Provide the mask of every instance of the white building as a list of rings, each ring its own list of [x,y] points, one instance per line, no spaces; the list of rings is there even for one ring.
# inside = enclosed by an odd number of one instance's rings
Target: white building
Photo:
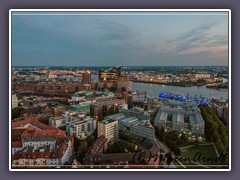
[[[68,121],[66,125],[66,131],[69,136],[73,136],[83,139],[81,138],[86,138],[87,136],[92,134],[96,128],[96,119],[92,118],[89,116],[85,117],[80,119],[78,118],[72,121]]]
[[[64,132],[51,126],[46,125],[41,123],[36,120],[25,120],[18,122],[13,122],[12,125],[13,129],[12,130],[12,158],[11,156],[12,162],[12,166],[14,167],[29,166],[33,166],[52,167],[59,165],[63,165],[70,160],[73,154],[73,141],[74,141],[73,137],[67,137]]]
[[[133,136],[137,136],[143,138],[145,138],[152,142],[155,142],[156,140],[155,135],[155,131],[153,127],[150,122],[151,117],[150,116],[149,114],[144,111],[144,109],[136,107],[135,108],[129,109],[121,109],[120,108],[119,113],[108,116],[105,118],[118,121],[119,129],[120,130],[124,133],[129,134]]]
[[[16,95],[17,94],[12,94],[12,109],[18,107],[18,99]]]
[[[58,128],[65,125],[66,123],[66,122],[65,118],[60,116],[61,117],[51,117],[49,120],[49,125],[54,126],[54,127]]]
[[[104,136],[107,138],[108,142],[114,141],[118,140],[119,132],[118,121],[109,119],[104,119],[106,120],[99,121],[98,124],[98,138],[103,135]]]

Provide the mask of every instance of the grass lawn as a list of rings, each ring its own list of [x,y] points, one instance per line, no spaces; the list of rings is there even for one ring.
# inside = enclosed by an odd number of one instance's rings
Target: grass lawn
[[[196,146],[189,148],[188,148],[181,152],[181,153],[183,157],[193,159],[195,155],[199,152],[201,153],[201,159],[199,160],[194,161],[196,162],[205,165],[217,165],[220,163],[218,162],[214,159],[218,157],[217,156],[215,152],[214,147],[211,145],[196,145]],[[186,161],[182,161],[182,163],[187,165],[189,164],[193,164]],[[205,158],[205,161],[202,159]]]
[[[188,141],[183,143],[180,145],[179,146],[180,148],[183,147],[191,145],[195,145],[196,143],[196,141],[188,140]]]

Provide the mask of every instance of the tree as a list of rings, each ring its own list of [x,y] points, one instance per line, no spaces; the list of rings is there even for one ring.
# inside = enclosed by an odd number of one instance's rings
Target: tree
[[[78,151],[81,141],[80,139],[74,136],[74,147],[75,151]]]
[[[106,104],[105,103],[102,107],[102,116],[105,117],[107,115],[108,109]]]
[[[157,126],[154,126],[155,131],[155,135],[158,139],[159,137],[159,130]]]
[[[90,113],[89,110],[86,114],[86,116],[90,116]]]
[[[188,139],[187,138],[185,134],[183,132],[181,136],[182,137],[180,137],[182,141],[183,142],[187,142]]]
[[[103,115],[101,113],[98,117],[99,122],[100,121],[104,119]]]
[[[171,151],[169,152],[168,152],[166,156],[167,158],[167,164],[170,165],[170,164],[173,160]]]
[[[24,109],[21,107],[15,107],[17,108],[13,108],[12,111],[12,119],[19,118],[21,113]]]
[[[86,140],[88,145],[88,147],[92,145],[91,144],[95,141],[95,137],[92,135],[88,136],[87,136]]]
[[[208,140],[212,140],[215,142],[216,146],[220,152],[227,152],[228,150],[228,131],[226,127],[218,117],[212,108],[207,105],[199,105],[203,118],[205,122],[205,129],[206,137],[211,138]]]
[[[115,92],[116,91],[116,87],[111,87],[109,88],[111,92]]]
[[[176,156],[180,156],[181,155],[181,151],[178,146],[175,145],[175,147],[174,152]]]
[[[94,115],[93,110],[90,109],[90,115],[93,119],[94,117]]]
[[[122,92],[126,92],[126,87],[122,87],[121,90]]]
[[[82,162],[84,155],[87,151],[88,147],[88,145],[86,141],[82,141],[84,142],[81,142],[79,147],[78,150],[77,154],[78,158],[79,161]]]
[[[93,135],[96,140],[97,138],[97,128],[96,128],[93,133],[92,135]]]

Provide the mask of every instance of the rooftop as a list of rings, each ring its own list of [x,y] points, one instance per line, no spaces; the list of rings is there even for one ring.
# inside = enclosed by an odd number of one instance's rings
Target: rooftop
[[[103,124],[107,124],[117,121],[115,120],[109,119],[105,119],[101,121],[98,122]]]

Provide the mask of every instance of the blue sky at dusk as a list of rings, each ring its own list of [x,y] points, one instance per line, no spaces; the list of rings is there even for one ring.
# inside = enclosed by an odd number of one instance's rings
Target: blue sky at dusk
[[[53,66],[100,66],[104,65],[109,66],[121,65],[128,66],[150,66],[207,65],[228,65],[228,14],[225,12],[177,12],[173,13],[161,12],[156,13],[142,12],[124,12],[120,13],[116,12],[95,12],[91,13],[77,12],[13,12],[12,17],[12,65]]]

